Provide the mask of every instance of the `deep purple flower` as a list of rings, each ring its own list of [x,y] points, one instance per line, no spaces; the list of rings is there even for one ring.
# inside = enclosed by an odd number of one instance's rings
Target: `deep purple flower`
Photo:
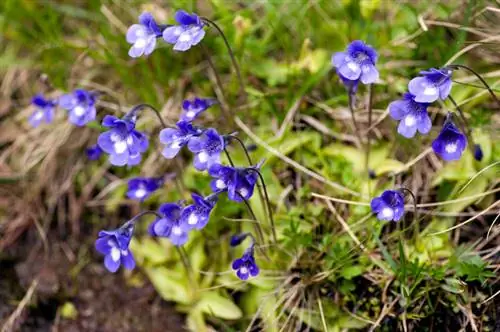
[[[230,240],[230,246],[233,247],[240,245],[250,234],[248,233],[242,233],[234,235],[233,235]]]
[[[149,142],[145,134],[135,130],[135,119],[126,116],[122,119],[107,114],[102,121],[102,125],[111,129],[101,134],[98,138],[98,145],[103,151],[109,154],[109,160],[112,165],[119,166],[130,165],[128,166],[137,165],[141,160],[141,154],[147,150]]]
[[[96,107],[95,109],[96,95],[93,93],[82,89],[78,89],[69,94],[66,94],[61,97],[59,101],[59,105],[63,108],[69,111],[69,121],[74,124],[78,126],[82,126],[96,118]]]
[[[174,45],[173,49],[179,51],[185,51],[198,44],[203,38],[205,34],[204,25],[205,25],[198,15],[194,14],[190,14],[182,10],[178,10],[175,15],[175,19],[179,25],[167,27],[163,32],[163,37],[166,42]]]
[[[176,124],[178,128],[166,128],[161,131],[159,135],[160,142],[165,145],[164,149],[162,153],[165,158],[170,159],[174,158],[178,153],[182,147],[186,145],[192,137],[198,136],[202,134],[203,130],[199,128],[195,127],[189,122],[184,121],[180,121]]]
[[[253,194],[254,188],[258,178],[257,172],[260,165],[246,168],[231,167],[218,164],[214,164],[208,168],[209,174],[214,178],[211,182],[211,189],[215,192],[226,190],[228,191],[228,197],[234,201],[241,202],[244,200],[248,200]]]
[[[232,268],[236,273],[239,279],[246,280],[250,277],[254,277],[258,275],[260,271],[255,261],[253,247],[253,243],[244,253],[241,258],[234,260],[232,264]]]
[[[103,152],[101,148],[96,144],[86,149],[87,158],[90,160],[98,160],[101,156]]]
[[[145,55],[149,55],[154,51],[156,44],[156,39],[162,36],[162,31],[160,26],[156,22],[151,13],[145,12],[139,16],[139,24],[134,24],[127,29],[126,39],[128,43],[132,45],[128,53],[130,57],[136,58]]]
[[[56,106],[56,102],[52,100],[46,99],[40,93],[32,98],[32,104],[36,106],[36,110],[33,113],[29,118],[29,122],[31,126],[35,127],[35,128],[39,126],[42,121],[48,123],[52,122],[54,115],[54,111]]]
[[[188,238],[188,229],[183,224],[181,217],[182,208],[179,204],[171,203],[166,203],[161,205],[158,211],[163,217],[163,218],[155,220],[149,227],[149,232],[151,236],[165,237],[169,238],[175,246],[180,246],[187,242]]]
[[[363,41],[357,40],[348,45],[346,52],[338,52],[333,55],[331,60],[333,65],[337,70],[337,72],[344,82],[345,85],[347,79],[349,81],[356,81],[360,80],[363,84],[370,84],[376,82],[379,77],[379,73],[375,66],[377,59],[377,52],[371,46],[366,44]],[[357,82],[353,82],[351,83],[357,86]]]
[[[373,213],[377,213],[377,217],[379,220],[394,221],[399,221],[402,217],[404,213],[404,197],[401,192],[393,190],[387,190],[382,193],[382,196],[372,199],[371,204],[371,208]]]
[[[104,263],[106,268],[113,273],[117,271],[121,264],[127,269],[132,270],[135,266],[135,261],[129,247],[130,242],[133,234],[134,225],[132,222],[128,222],[121,227],[115,230],[107,231],[99,231],[98,238],[95,243],[96,250],[105,255]]]
[[[427,134],[430,130],[432,125],[431,120],[427,112],[428,103],[419,103],[414,100],[414,96],[410,93],[405,93],[402,99],[392,102],[389,106],[389,111],[392,118],[400,121],[398,128],[398,133],[405,137],[410,138],[414,136],[417,130],[422,134]]]
[[[461,156],[467,145],[467,139],[465,135],[455,126],[451,118],[451,113],[449,113],[441,130],[438,136],[432,143],[432,147],[435,153],[442,157],[445,161],[451,161],[460,159]]]
[[[451,78],[452,74],[452,70],[448,68],[436,69],[432,68],[428,71],[424,71],[420,72],[420,76],[412,79],[408,85],[409,92],[415,96],[415,101],[422,103],[432,103],[438,99],[445,100],[449,94],[452,86],[452,82]]]
[[[481,146],[479,144],[475,144],[474,147],[474,156],[475,160],[480,161],[482,160],[484,155]]]
[[[188,206],[183,209],[181,213],[181,224],[184,230],[188,231],[192,229],[201,229],[205,227],[209,220],[210,214],[215,205],[217,201],[217,194],[213,194],[205,198],[194,193],[193,192],[192,196],[194,204]]]
[[[181,116],[181,120],[184,121],[190,122],[197,118],[199,114],[203,112],[213,105],[218,103],[217,99],[209,98],[195,98],[192,100],[184,100],[182,105],[183,111]]]
[[[153,192],[157,190],[163,185],[164,181],[164,177],[156,178],[152,178],[136,177],[128,180],[128,190],[126,194],[128,198],[135,200],[143,201],[149,197]]]
[[[194,165],[196,169],[202,171],[208,169],[212,164],[216,163],[220,163],[220,153],[224,150],[225,146],[225,140],[223,136],[219,135],[215,129],[211,128],[204,132],[201,136],[191,138],[188,144],[188,148],[191,152],[195,153],[194,161]]]

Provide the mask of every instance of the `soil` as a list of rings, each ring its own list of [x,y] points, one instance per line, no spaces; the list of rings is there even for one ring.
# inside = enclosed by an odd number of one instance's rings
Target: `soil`
[[[51,242],[48,256],[41,248],[33,247],[28,239],[22,239],[0,254],[0,326],[4,326],[5,331],[21,331],[26,332],[37,331],[70,331],[74,332],[85,331],[113,332],[122,331],[154,331],[171,332],[184,331],[184,317],[175,311],[173,305],[160,299],[151,284],[145,281],[138,288],[127,285],[123,272],[112,274],[105,270],[101,263],[102,258],[95,254],[88,245],[84,252],[73,250],[78,247],[77,243],[71,245],[65,242]],[[37,283],[36,289],[27,304],[8,328],[4,325],[12,315],[27,292],[36,277]],[[76,310],[74,318],[64,318],[61,307],[66,303],[71,303]]]

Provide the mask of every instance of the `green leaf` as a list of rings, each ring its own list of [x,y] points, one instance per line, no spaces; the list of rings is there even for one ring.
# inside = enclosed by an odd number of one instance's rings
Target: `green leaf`
[[[189,284],[188,286],[189,279],[183,274],[178,273],[174,270],[167,269],[166,267],[159,267],[157,268],[145,268],[145,271],[153,285],[163,299],[170,301],[174,301],[183,304],[190,304],[193,300],[193,296],[191,292],[189,292]]]
[[[353,265],[342,269],[341,274],[342,277],[349,280],[353,278],[362,274],[364,270],[364,267],[360,265]]]
[[[238,319],[242,317],[242,313],[241,309],[232,302],[232,301],[216,292],[208,292],[202,294],[201,298],[196,307],[203,312],[216,317],[224,319],[233,320]]]

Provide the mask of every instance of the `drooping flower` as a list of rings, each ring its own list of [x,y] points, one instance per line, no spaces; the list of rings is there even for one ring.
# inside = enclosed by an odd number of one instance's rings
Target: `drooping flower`
[[[484,155],[481,146],[479,144],[475,144],[474,147],[474,156],[475,160],[480,161],[482,160]]]
[[[209,220],[210,214],[216,203],[218,198],[218,194],[213,194],[206,197],[205,198],[194,193],[193,192],[192,196],[194,204],[188,206],[183,209],[181,213],[181,224],[183,228],[187,231],[193,229],[201,229],[205,227]]]
[[[156,44],[156,39],[162,37],[162,29],[156,22],[151,13],[145,12],[139,16],[139,24],[134,24],[127,29],[126,39],[128,43],[132,45],[128,53],[130,57],[136,58],[145,55],[149,55],[154,51]]]
[[[149,232],[151,236],[168,237],[175,246],[180,246],[187,242],[188,238],[188,229],[183,224],[181,216],[182,209],[180,205],[175,203],[166,203],[161,205],[158,211],[163,217],[154,221],[149,227]]]
[[[195,153],[194,161],[194,165],[197,170],[203,171],[207,169],[214,163],[220,163],[220,153],[224,150],[226,143],[224,137],[218,133],[215,129],[211,128],[204,132],[201,136],[191,138],[188,144],[188,148],[191,152]]]
[[[183,112],[180,119],[183,121],[191,122],[195,119],[203,112],[213,105],[218,103],[217,99],[209,98],[195,98],[192,100],[184,100],[182,106]]]
[[[66,94],[61,97],[59,101],[59,105],[63,108],[69,111],[69,121],[74,124],[78,126],[82,126],[96,118],[96,110],[95,106],[96,98],[96,94],[82,89],[77,89],[70,94]]]
[[[232,263],[232,268],[236,273],[239,279],[246,280],[250,277],[254,277],[258,275],[260,271],[255,261],[254,254],[254,245],[252,244],[248,249],[247,248],[241,258],[235,259]]]
[[[40,93],[32,98],[32,104],[36,106],[36,110],[33,113],[29,118],[29,122],[32,127],[38,127],[43,120],[47,123],[52,122],[54,115],[54,111],[57,104],[54,100],[45,99]]]
[[[101,156],[103,152],[99,145],[96,144],[86,149],[87,158],[90,160],[98,160]]]
[[[412,79],[408,85],[409,92],[415,96],[414,101],[421,103],[432,103],[438,99],[445,100],[448,96],[451,90],[452,84],[451,76],[453,71],[448,68],[444,68],[438,69],[432,68],[427,71],[420,72],[420,76]]]
[[[184,121],[180,121],[176,124],[178,128],[166,128],[161,131],[159,135],[160,142],[165,145],[164,149],[162,153],[165,158],[170,159],[174,158],[178,153],[182,147],[186,145],[192,137],[198,136],[202,134],[203,130],[194,126],[190,122]]]
[[[241,234],[236,234],[231,237],[230,242],[230,246],[233,247],[240,245],[250,234],[251,233],[239,233]]]
[[[168,27],[163,31],[163,37],[166,42],[174,45],[173,49],[177,51],[185,51],[198,44],[203,38],[205,34],[204,26],[205,24],[197,14],[190,14],[182,10],[178,10],[175,15],[175,20],[180,25],[176,25]]]
[[[442,157],[444,160],[449,161],[457,160],[461,158],[461,156],[467,145],[467,139],[465,135],[456,127],[451,118],[451,113],[449,113],[441,130],[438,136],[432,143],[432,147],[435,153]]]
[[[228,190],[228,196],[232,201],[241,202],[244,200],[248,200],[253,194],[258,177],[257,172],[260,166],[260,165],[244,168],[225,166],[218,164],[214,164],[208,168],[209,174],[214,178],[211,182],[211,187],[214,192]]]
[[[331,60],[334,67],[336,68],[337,72],[345,84],[346,82],[356,87],[358,79],[364,84],[370,84],[376,82],[379,77],[379,73],[375,66],[378,55],[374,48],[360,40],[356,40],[349,44],[345,52],[338,52],[333,55]]]
[[[128,190],[126,194],[128,198],[135,200],[143,201],[148,198],[151,194],[157,190],[163,185],[164,181],[163,177],[156,178],[152,178],[136,177],[128,180]]]
[[[109,231],[99,231],[98,238],[95,243],[96,250],[105,255],[104,264],[107,269],[113,273],[117,271],[121,264],[127,269],[132,270],[135,266],[135,261],[131,252],[129,246],[133,233],[134,226],[133,222],[127,222],[121,227],[117,229]]]
[[[416,102],[414,96],[410,93],[405,93],[402,99],[392,102],[389,106],[389,111],[392,118],[400,121],[398,128],[398,133],[405,137],[410,138],[414,136],[417,130],[422,134],[427,134],[430,130],[432,126],[431,120],[427,112],[428,103],[422,103]]]
[[[393,190],[387,190],[383,192],[381,196],[376,198],[372,199],[371,204],[372,213],[376,213],[379,220],[394,221],[399,221],[402,217],[404,213],[404,197],[401,192]]]
[[[111,164],[117,166],[122,166],[127,165],[131,166],[136,165],[141,162],[141,154],[147,150],[149,142],[145,134],[135,130],[135,118],[125,117],[121,119],[107,114],[102,121],[102,125],[111,129],[101,134],[98,138],[98,145],[103,151],[109,154],[109,159]]]

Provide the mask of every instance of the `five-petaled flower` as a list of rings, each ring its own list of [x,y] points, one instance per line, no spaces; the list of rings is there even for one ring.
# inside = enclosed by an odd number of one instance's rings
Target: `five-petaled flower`
[[[60,97],[59,101],[59,105],[64,109],[68,110],[69,114],[69,121],[74,124],[78,126],[82,126],[96,118],[96,110],[95,106],[96,98],[96,94],[92,92],[81,89],[75,89],[72,93],[66,94]]]
[[[258,275],[260,270],[255,261],[254,254],[254,243],[248,248],[247,248],[241,258],[235,259],[232,263],[232,268],[236,273],[239,279],[246,280],[250,277],[254,277]]]
[[[175,19],[179,25],[167,27],[163,32],[163,38],[166,42],[174,45],[173,49],[179,51],[185,51],[198,44],[203,38],[205,34],[205,30],[203,28],[205,24],[197,14],[190,14],[182,10],[178,10],[175,15]]]
[[[98,138],[98,144],[101,149],[110,155],[109,160],[112,165],[119,166],[130,165],[128,166],[137,165],[141,160],[141,154],[146,151],[149,143],[146,135],[136,130],[135,129],[135,119],[126,116],[122,119],[107,114],[102,121],[102,125],[111,129],[101,134]]]
[[[344,84],[349,83],[355,89],[357,85],[357,81],[359,80],[364,84],[370,84],[376,82],[379,77],[379,73],[375,66],[377,59],[377,53],[374,48],[359,40],[357,40],[348,45],[346,52],[338,52],[333,55],[331,60],[334,67],[336,68],[337,72],[342,79]]]
[[[192,137],[198,136],[202,134],[203,130],[194,126],[190,122],[184,121],[180,121],[176,124],[178,128],[166,128],[161,131],[159,135],[160,142],[165,145],[162,153],[165,158],[170,159],[174,158],[178,153],[182,147],[186,145]]]
[[[104,264],[107,269],[113,273],[117,271],[121,264],[127,269],[132,270],[135,266],[135,261],[129,247],[130,242],[133,234],[134,224],[129,221],[119,228],[111,231],[99,231],[98,238],[95,243],[96,250],[105,255]]]
[[[201,229],[205,227],[209,220],[210,214],[212,210],[217,202],[218,197],[217,193],[209,195],[205,198],[199,195],[192,193],[194,204],[188,206],[183,209],[181,213],[181,224],[184,230],[188,231],[192,229]]]
[[[126,194],[128,198],[135,200],[143,201],[148,198],[151,194],[157,190],[163,185],[164,181],[163,177],[156,178],[152,178],[136,177],[128,180],[128,190]]]
[[[430,130],[432,126],[431,120],[427,112],[428,103],[419,103],[414,100],[414,96],[410,93],[405,93],[402,99],[392,102],[389,106],[389,111],[392,118],[400,121],[398,128],[398,133],[405,137],[410,138],[414,136],[417,130],[422,134],[427,134]]]
[[[149,227],[148,231],[150,235],[160,237],[168,237],[175,246],[180,246],[187,242],[188,238],[188,227],[185,226],[181,217],[182,208],[179,204],[173,203],[166,203],[161,205],[158,211],[163,217],[155,220]]]
[[[205,131],[202,135],[198,137],[194,137],[190,139],[188,144],[188,148],[191,152],[195,153],[194,161],[194,165],[197,170],[203,171],[209,168],[213,164],[220,163],[220,153],[224,150],[225,146],[225,140],[223,136],[218,134],[217,130],[210,128]]]
[[[149,55],[154,51],[156,44],[156,39],[162,36],[162,29],[156,22],[151,13],[145,12],[139,16],[139,24],[134,24],[127,29],[126,39],[128,43],[132,45],[128,53],[130,57],[136,58],[145,55]]]
[[[54,111],[57,104],[56,101],[45,99],[40,93],[32,98],[32,104],[36,106],[36,110],[33,113],[29,118],[30,125],[34,127],[38,127],[43,120],[47,123],[52,122],[54,115]]]
[[[438,136],[432,143],[432,147],[435,153],[442,157],[445,161],[451,161],[460,159],[461,156],[467,145],[467,139],[465,135],[456,127],[451,118],[451,113],[449,113],[441,130]]]
[[[218,103],[217,99],[211,98],[195,98],[192,100],[184,100],[182,106],[183,112],[181,116],[180,120],[190,122],[197,118],[199,115],[213,105]]]
[[[228,191],[228,196],[232,201],[241,202],[244,200],[248,200],[253,194],[254,188],[258,179],[258,173],[260,165],[245,168],[225,166],[218,164],[214,164],[208,168],[209,174],[214,178],[211,182],[211,187],[214,192],[226,190]]]
[[[95,144],[86,149],[87,158],[90,160],[98,160],[101,156],[103,152],[99,145]]]
[[[387,190],[382,193],[382,196],[372,199],[371,204],[372,213],[376,213],[379,220],[394,221],[399,221],[402,217],[404,213],[404,197],[400,191],[391,190]]]
[[[409,92],[415,96],[414,101],[421,103],[432,103],[438,99],[445,100],[448,96],[451,90],[452,84],[451,75],[452,77],[452,70],[448,68],[444,68],[438,69],[432,68],[427,71],[421,71],[419,77],[414,78],[409,82],[408,87]]]

